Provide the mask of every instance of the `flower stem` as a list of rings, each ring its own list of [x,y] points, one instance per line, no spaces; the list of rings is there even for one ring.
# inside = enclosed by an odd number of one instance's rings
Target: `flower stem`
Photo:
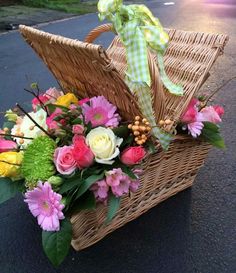
[[[236,76],[233,77],[229,79],[217,88],[205,101],[204,103],[205,107],[207,104],[214,95],[218,92],[230,82],[235,79],[236,79]]]
[[[21,166],[21,164],[11,163],[6,161],[0,160],[1,163],[5,163],[11,165],[17,166]]]
[[[19,138],[33,140],[34,138],[27,137],[15,135],[9,134],[4,134],[0,133],[0,136],[6,136],[10,137]]]
[[[51,138],[52,136],[42,127],[25,111],[17,102],[16,105],[29,119],[42,131]]]
[[[46,107],[39,97],[39,94],[36,95],[34,92],[25,88],[24,89],[25,91],[31,94],[36,98],[37,98],[37,99],[39,102],[42,108],[47,114],[48,117],[49,115],[48,111]]]

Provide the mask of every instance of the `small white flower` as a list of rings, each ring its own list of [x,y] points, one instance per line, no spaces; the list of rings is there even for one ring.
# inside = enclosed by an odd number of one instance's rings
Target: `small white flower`
[[[39,128],[30,120],[28,116],[24,116],[17,121],[16,125],[12,128],[11,133],[13,135],[21,135],[25,137],[34,138],[35,138],[41,135],[44,135],[44,132]],[[47,115],[45,111],[46,110],[41,109],[36,112],[30,112],[29,114],[32,118],[34,120],[43,128],[46,130],[48,129],[46,122]],[[32,140],[30,139],[14,138],[14,139],[17,143],[19,145],[23,148],[26,148],[28,144],[32,142]]]

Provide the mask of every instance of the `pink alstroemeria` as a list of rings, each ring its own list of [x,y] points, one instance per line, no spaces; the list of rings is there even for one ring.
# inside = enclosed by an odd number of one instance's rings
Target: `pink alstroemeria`
[[[116,197],[120,197],[124,194],[127,194],[129,191],[130,184],[131,182],[128,176],[122,172],[121,168],[115,168],[112,170],[107,172],[106,175],[106,181],[109,186],[110,186],[113,193]]]
[[[102,202],[105,204],[107,203],[107,202],[109,187],[107,184],[105,179],[103,179],[98,181],[90,187],[90,190],[93,191],[94,194],[97,201]]]
[[[59,97],[63,95],[63,92],[62,91],[58,91],[54,86],[53,88],[49,88],[45,93],[44,96],[48,98],[52,104],[53,103],[59,98]]]

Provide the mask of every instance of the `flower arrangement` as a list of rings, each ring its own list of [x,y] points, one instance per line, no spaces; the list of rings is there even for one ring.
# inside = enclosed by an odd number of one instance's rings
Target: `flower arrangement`
[[[33,216],[37,219],[38,224],[42,229],[42,240],[45,253],[54,265],[59,265],[67,254],[70,246],[72,235],[72,229],[69,219],[72,214],[83,209],[95,209],[97,204],[108,206],[106,223],[111,221],[119,207],[121,197],[137,191],[140,185],[139,177],[142,172],[141,163],[155,147],[155,140],[151,134],[152,129],[147,119],[137,116],[132,123],[122,120],[116,106],[112,105],[105,97],[99,96],[80,100],[72,93],[65,94],[55,88],[51,88],[42,94],[34,83],[28,91],[35,96],[32,102],[32,110],[28,113],[17,103],[17,109],[8,110],[5,115],[7,121],[0,132],[0,186],[1,190],[0,203],[12,198],[19,191],[24,193],[24,200]],[[190,133],[194,138],[198,137],[206,140],[218,147],[224,147],[223,141],[219,134],[218,124],[224,112],[223,108],[219,106],[207,106],[197,99],[193,99],[190,103],[180,122],[177,127],[176,133]],[[160,127],[164,130],[169,121],[159,121]]]

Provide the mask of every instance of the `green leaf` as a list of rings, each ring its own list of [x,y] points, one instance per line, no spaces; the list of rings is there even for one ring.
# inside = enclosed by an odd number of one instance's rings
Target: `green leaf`
[[[95,209],[96,207],[96,200],[94,195],[93,192],[89,191],[86,192],[86,193],[77,200],[74,203],[71,208],[70,210],[69,208],[69,213],[73,214],[81,210],[91,209]]]
[[[84,180],[83,181],[80,188],[79,189],[78,193],[77,194],[77,198],[84,194],[93,184],[99,180],[101,180],[104,176],[104,172],[100,173],[102,174],[92,175],[90,176]]]
[[[57,109],[55,108],[59,108],[63,110],[63,112],[67,112],[69,109],[67,107],[59,105],[51,104],[45,104],[49,110],[50,113],[52,113]]]
[[[131,168],[126,165],[123,164],[120,166],[123,172],[127,174],[130,178],[135,179],[137,179],[137,177],[134,173]]]
[[[92,123],[90,122],[88,122],[86,130],[86,135],[91,131],[92,127]]]
[[[129,135],[129,136],[124,138],[122,143],[121,144],[120,148],[122,148],[126,146],[130,146],[133,142],[134,140],[134,136],[133,135]]]
[[[148,140],[149,141],[146,141],[145,145],[146,145],[149,152],[151,154],[155,153],[157,150],[155,145],[152,141]]]
[[[124,138],[128,137],[130,132],[127,126],[120,126],[116,128],[114,128],[112,129],[115,135],[119,137]]]
[[[51,262],[54,266],[59,266],[62,262],[68,253],[69,252],[72,236],[72,227],[70,222],[68,219],[64,219],[60,224],[61,224],[60,229],[59,231],[55,232],[42,231],[42,243],[44,251],[47,256]]]
[[[1,177],[0,180],[0,204],[12,198],[19,192],[21,184],[18,185],[18,181],[13,181],[9,178]]]
[[[204,127],[201,134],[201,137],[205,139],[204,140],[208,142],[214,146],[221,149],[225,148],[225,144],[223,139],[220,134],[219,128],[220,127],[215,124],[210,122],[204,122]]]
[[[63,194],[71,190],[76,187],[79,187],[83,181],[83,180],[78,177],[74,177],[70,179],[65,179],[63,183],[60,188],[59,193],[62,194]]]
[[[30,87],[33,89],[37,89],[38,87],[38,83],[36,82],[32,82],[34,83],[31,83]]]
[[[72,122],[73,126],[75,124],[82,124],[82,119],[81,118],[77,118],[73,120]]]
[[[108,224],[113,218],[118,210],[120,206],[120,199],[121,199],[120,197],[118,198],[111,193],[110,192],[108,203],[108,207],[107,218],[105,223]]]

